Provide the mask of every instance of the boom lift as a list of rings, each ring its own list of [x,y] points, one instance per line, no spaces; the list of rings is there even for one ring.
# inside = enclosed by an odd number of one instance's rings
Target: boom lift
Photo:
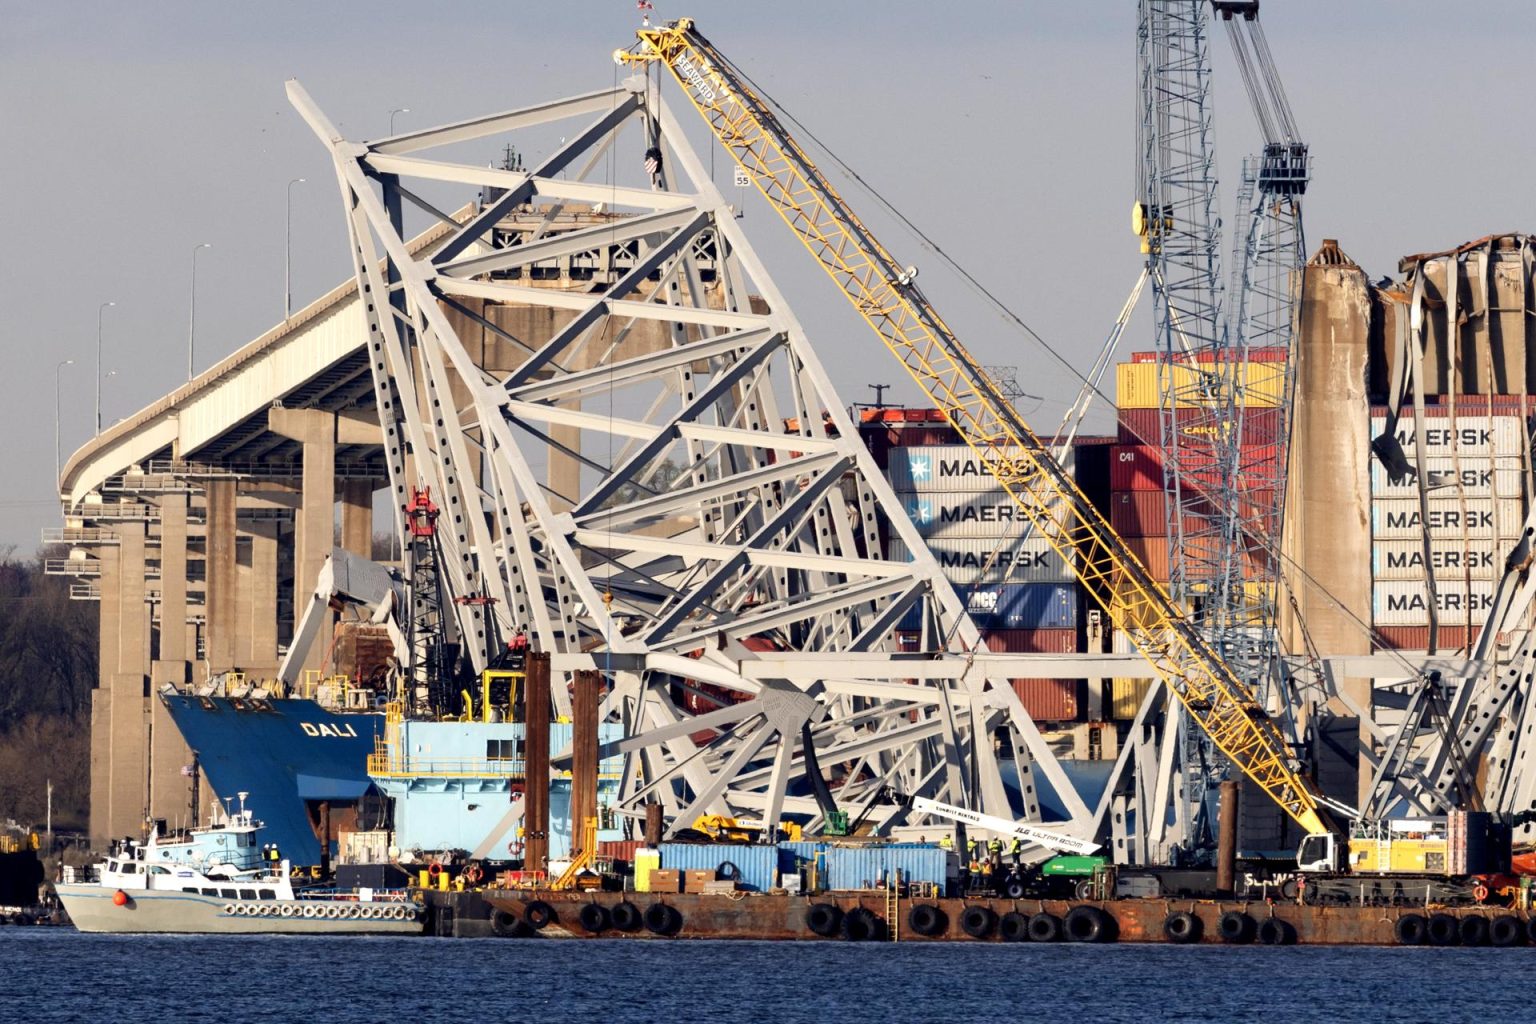
[[[719,140],[853,305],[985,465],[1035,528],[1075,570],[1093,598],[1107,609],[1113,585],[1119,601],[1142,626],[1129,635],[1200,728],[1229,759],[1308,833],[1328,833],[1315,791],[1290,764],[1284,740],[1248,690],[1136,557],[984,372],[917,287],[914,270],[899,263],[845,203],[739,71],[685,19],[640,31],[638,47],[614,54],[618,62],[658,62],[670,72]]]

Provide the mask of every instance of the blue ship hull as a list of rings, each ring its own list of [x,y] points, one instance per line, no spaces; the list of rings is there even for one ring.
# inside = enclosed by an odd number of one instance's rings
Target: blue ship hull
[[[320,863],[320,849],[307,804],[312,801],[353,802],[368,789],[367,760],[385,726],[382,714],[337,714],[307,699],[243,700],[230,698],[165,695],[160,697],[219,798],[234,800],[239,792],[247,792],[246,806],[265,827],[260,835],[261,842],[277,842],[283,856],[300,865]]]

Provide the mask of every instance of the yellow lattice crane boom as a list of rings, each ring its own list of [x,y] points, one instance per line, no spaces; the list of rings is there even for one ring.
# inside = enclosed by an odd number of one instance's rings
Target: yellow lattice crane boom
[[[1227,757],[1309,833],[1327,832],[1314,791],[1289,764],[1284,741],[1245,686],[1227,667],[1019,415],[927,301],[911,276],[858,218],[779,122],[773,111],[686,18],[665,26],[640,30],[638,47],[615,54],[623,62],[658,62],[670,72],[721,143],[1002,486],[1037,530],[1071,566],[1094,598],[1108,609],[1112,592],[1122,619],[1138,625],[1128,632],[1138,648],[1193,719]]]

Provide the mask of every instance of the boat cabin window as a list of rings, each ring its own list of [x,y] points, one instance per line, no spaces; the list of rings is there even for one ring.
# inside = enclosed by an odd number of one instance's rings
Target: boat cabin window
[[[204,887],[199,890],[202,895],[216,897],[220,895],[218,888]]]
[[[255,847],[255,832],[242,833],[239,839],[239,845],[245,847]]]
[[[257,898],[254,889],[241,889],[239,891],[241,899],[253,899]]]
[[[275,891],[271,889],[259,889],[259,898],[267,900],[274,899],[276,898]]]
[[[157,865],[152,865],[147,868],[147,873],[154,875],[168,875],[171,873],[169,869],[163,866]]]
[[[237,898],[237,893],[235,889],[221,889],[220,894],[222,897],[230,899]]]

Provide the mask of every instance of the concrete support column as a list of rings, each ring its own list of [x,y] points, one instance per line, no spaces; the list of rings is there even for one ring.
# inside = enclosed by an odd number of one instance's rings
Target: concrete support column
[[[294,627],[316,586],[320,571],[334,544],[336,487],[335,476],[335,454],[337,435],[337,416],[324,410],[272,408],[267,414],[270,431],[301,443],[303,463],[300,504],[295,516],[294,557]],[[322,643],[313,648],[308,668],[318,668],[326,646]]]
[[[163,495],[160,504],[161,517],[160,530],[161,597],[160,603],[157,660],[163,662],[185,662],[191,659],[186,644],[187,592],[187,495],[182,492]]]
[[[251,523],[244,529],[249,541],[249,617],[243,620],[248,639],[249,659],[248,672],[261,680],[275,678],[278,664],[277,641],[278,632],[277,611],[278,526],[274,522]]]
[[[149,807],[150,785],[149,781],[148,702],[149,676],[149,619],[145,583],[145,551],[146,529],[142,522],[118,527],[117,604],[117,653],[109,675],[111,690],[110,834],[139,836]]]
[[[215,673],[228,670],[236,666],[237,602],[238,576],[236,533],[237,507],[237,489],[236,480],[211,480],[207,485],[206,590],[206,657],[210,671]]]
[[[350,479],[343,482],[341,489],[341,547],[350,552],[365,558],[371,557],[373,526],[373,481],[365,479]]]
[[[1279,627],[1287,650],[1304,650],[1303,622],[1316,649],[1336,655],[1370,653],[1370,639],[1358,623],[1371,621],[1371,530],[1369,500],[1370,429],[1366,374],[1370,326],[1370,297],[1365,273],[1327,239],[1303,271],[1299,332],[1295,349],[1296,384],[1289,464],[1284,550],[1303,572],[1292,575],[1310,582],[1295,589],[1301,621],[1282,603]],[[1349,721],[1348,729],[1360,736],[1358,779],[1349,779],[1357,766],[1319,755],[1318,778],[1326,793],[1352,803],[1369,784],[1369,723]],[[1369,714],[1371,690],[1370,680],[1345,680],[1343,689],[1352,702]],[[1318,722],[1319,735],[1336,730],[1354,712],[1342,707],[1329,709],[1336,724]]]

